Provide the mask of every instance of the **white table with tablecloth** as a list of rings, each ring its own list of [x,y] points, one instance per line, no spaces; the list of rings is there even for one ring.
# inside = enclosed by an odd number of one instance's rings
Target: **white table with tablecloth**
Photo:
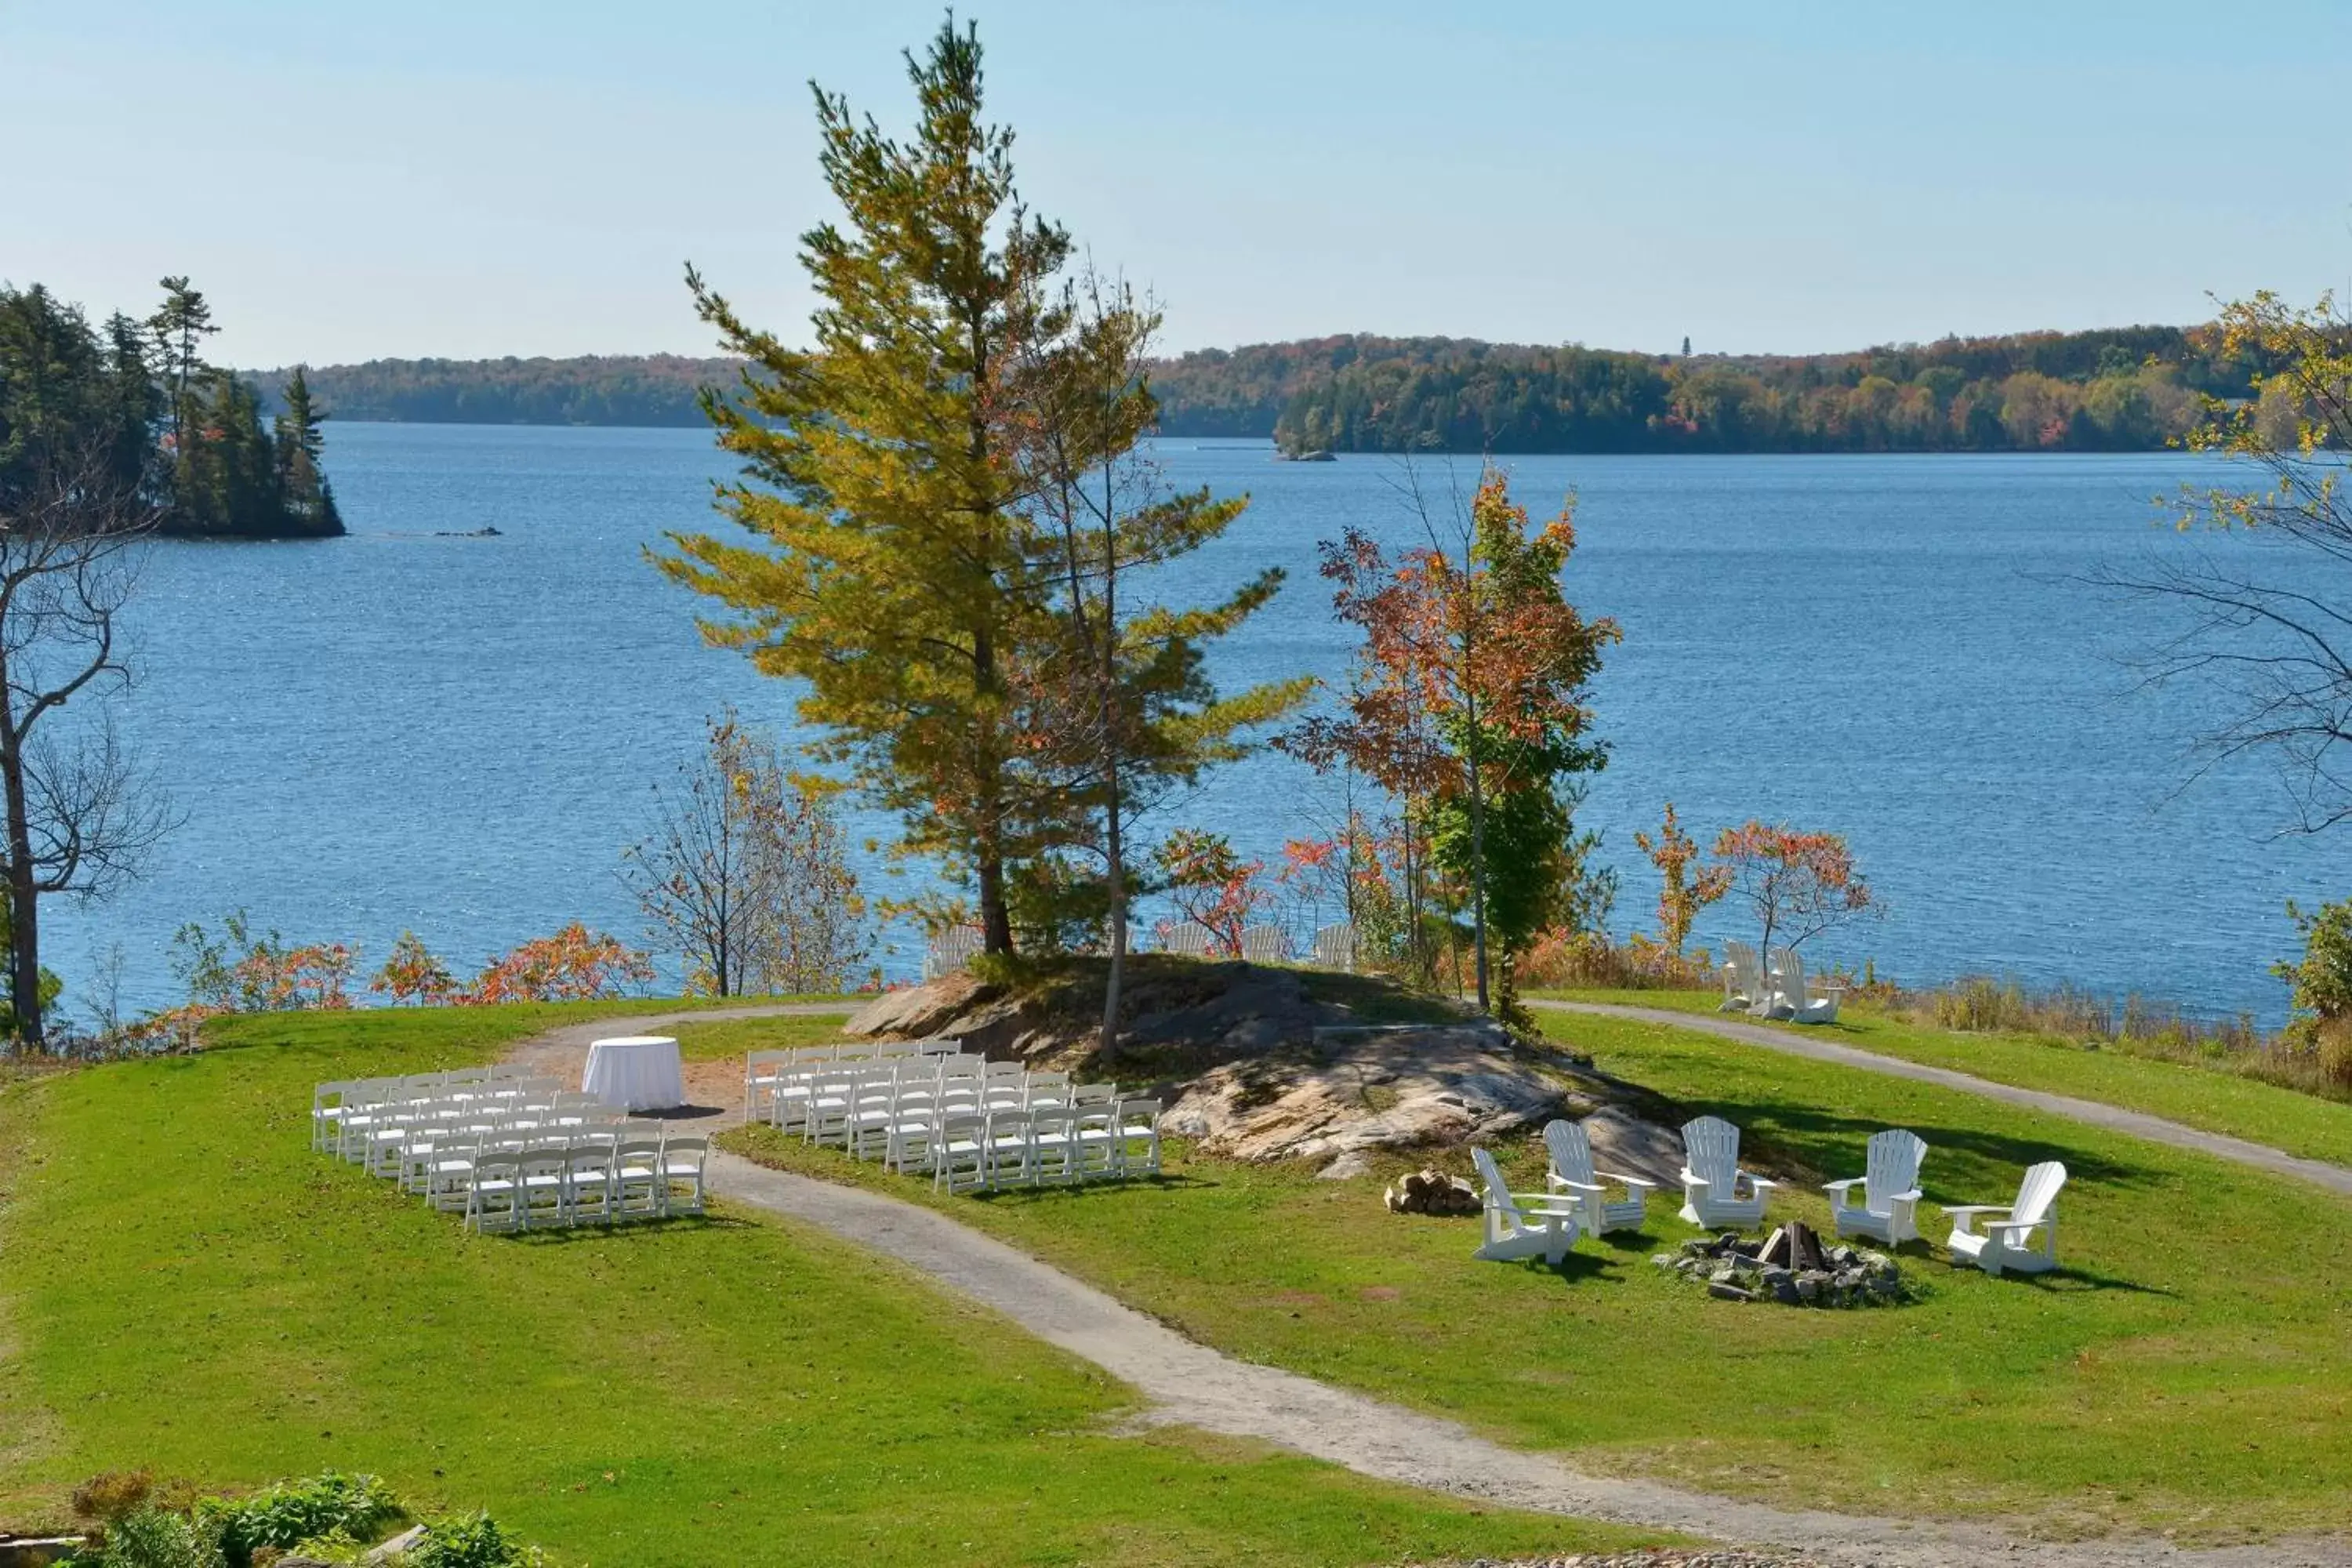
[[[677,1108],[685,1102],[680,1049],[675,1037],[647,1036],[601,1039],[591,1044],[581,1089],[616,1109],[630,1111]]]

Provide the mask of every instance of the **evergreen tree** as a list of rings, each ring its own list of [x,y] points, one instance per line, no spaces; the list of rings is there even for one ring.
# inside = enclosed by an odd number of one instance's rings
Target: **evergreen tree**
[[[167,276],[160,281],[166,300],[146,323],[155,337],[168,393],[168,408],[174,460],[184,450],[188,429],[194,422],[192,402],[207,369],[198,353],[203,339],[216,332],[207,301],[185,276]]]
[[[898,142],[814,83],[823,172],[843,214],[804,234],[801,259],[819,297],[814,352],[798,352],[747,322],[690,268],[687,276],[700,314],[750,365],[733,396],[704,395],[721,447],[744,459],[748,479],[721,489],[717,504],[756,537],[751,545],[674,533],[663,571],[737,613],[704,631],[714,643],[745,650],[762,671],[805,681],[800,713],[824,735],[817,755],[848,765],[869,797],[902,815],[908,851],[938,853],[974,879],[987,952],[1012,951],[1006,868],[1037,847],[1021,841],[1013,797],[1014,679],[1026,647],[1052,635],[1032,566],[1039,552],[1004,447],[1004,383],[1019,344],[1054,338],[1058,323],[1031,319],[1045,283],[1065,265],[1071,245],[1063,229],[1029,216],[1016,196],[1009,131],[983,123],[982,52],[975,30],[948,19],[922,58],[906,58],[921,111],[912,141]]]
[[[1031,315],[1066,324],[1066,334],[1030,352],[1013,381],[1013,443],[1045,552],[1036,571],[1056,585],[1048,657],[1023,672],[1027,698],[1021,778],[1040,839],[1080,848],[1101,861],[1100,878],[1071,877],[1061,855],[1029,864],[1017,885],[1030,929],[1107,931],[1110,962],[1104,1005],[1103,1052],[1115,1052],[1129,893],[1129,828],[1135,820],[1209,766],[1242,754],[1244,731],[1275,720],[1308,696],[1312,678],[1273,682],[1225,697],[1205,677],[1204,648],[1269,603],[1283,581],[1280,568],[1266,568],[1217,605],[1137,605],[1136,577],[1219,538],[1247,506],[1247,497],[1214,500],[1208,489],[1173,492],[1138,446],[1158,412],[1148,383],[1149,350],[1161,318],[1125,289],[1091,275],[1054,310]]]
[[[281,391],[285,408],[274,422],[278,503],[291,523],[309,531],[339,533],[342,527],[331,488],[320,467],[324,439],[319,426],[329,416],[313,399],[303,367],[297,365]]]

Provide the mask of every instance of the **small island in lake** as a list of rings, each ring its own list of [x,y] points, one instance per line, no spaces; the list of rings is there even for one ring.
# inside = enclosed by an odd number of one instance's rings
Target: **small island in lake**
[[[0,286],[0,490],[36,490],[43,481],[94,483],[163,536],[199,539],[310,539],[340,536],[346,531],[321,466],[324,417],[299,366],[279,388],[280,410],[265,426],[259,394],[247,380],[201,359],[202,340],[215,331],[209,305],[185,278],[166,278],[163,306],[143,321],[116,312],[101,327],[37,283],[21,290]]]

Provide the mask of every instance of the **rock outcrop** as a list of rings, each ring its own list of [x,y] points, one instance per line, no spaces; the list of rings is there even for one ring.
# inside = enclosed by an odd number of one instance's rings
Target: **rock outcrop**
[[[1554,1115],[1587,1116],[1598,1164],[1674,1185],[1682,1157],[1678,1135],[1619,1104],[1623,1090],[1567,1052],[1521,1045],[1493,1022],[1461,1016],[1419,1025],[1362,1026],[1341,1005],[1317,1000],[1300,970],[1146,957],[1132,963],[1123,988],[1121,1060],[1097,1063],[1100,971],[1077,967],[1016,990],[961,973],[877,997],[844,1026],[853,1037],[954,1037],[980,1054],[1129,1081],[1148,1072],[1154,1081],[1138,1087],[1167,1102],[1162,1131],[1196,1141],[1205,1153],[1250,1162],[1315,1160],[1336,1180],[1368,1172],[1373,1152],[1443,1148],[1527,1132]]]
[[[1197,1140],[1205,1152],[1245,1161],[1323,1160],[1353,1152],[1446,1145],[1487,1141],[1538,1123],[1561,1109],[1567,1093],[1563,1081],[1514,1047],[1503,1031],[1488,1024],[1327,1032],[1310,1053],[1229,1062],[1195,1079],[1171,1106],[1161,1123],[1165,1131]]]

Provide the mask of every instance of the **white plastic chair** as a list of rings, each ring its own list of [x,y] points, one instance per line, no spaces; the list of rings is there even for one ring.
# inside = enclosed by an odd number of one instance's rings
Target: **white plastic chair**
[[[1717,1011],[1751,1011],[1764,990],[1763,978],[1754,947],[1743,942],[1730,941],[1725,944],[1725,956],[1721,969],[1724,994]]]
[[[2053,1161],[2033,1165],[2024,1173],[2016,1200],[2011,1205],[1945,1206],[1943,1212],[1955,1222],[1948,1246],[1955,1264],[1972,1263],[1996,1278],[2006,1269],[2024,1273],[2044,1272],[2056,1267],[2056,1197],[2068,1178],[2064,1164]],[[1981,1231],[1974,1226],[1979,1215],[2000,1214],[2007,1218],[1983,1222]],[[2040,1247],[2029,1245],[2037,1228],[2043,1236]]]
[[[1596,1172],[1588,1133],[1580,1123],[1556,1119],[1546,1125],[1542,1134],[1549,1157],[1547,1185],[1555,1196],[1567,1196],[1579,1205],[1580,1229],[1597,1236],[1614,1231],[1641,1231],[1645,1222],[1646,1197],[1656,1184],[1630,1174]],[[1628,1195],[1614,1202],[1608,1200],[1604,1181],[1622,1184]]]
[[[1919,1173],[1928,1145],[1916,1134],[1903,1129],[1889,1129],[1872,1135],[1866,1146],[1865,1176],[1828,1183],[1835,1234],[1869,1236],[1892,1246],[1919,1237],[1916,1221]],[[1854,1188],[1862,1188],[1861,1202],[1854,1202]]]
[[[1549,1194],[1515,1194],[1509,1191],[1489,1151],[1474,1147],[1472,1154],[1483,1185],[1484,1241],[1474,1256],[1486,1260],[1508,1260],[1541,1256],[1549,1263],[1558,1264],[1578,1238],[1577,1205]]]
[[[467,1191],[464,1226],[478,1232],[515,1229],[522,1223],[521,1155],[517,1152],[506,1151],[483,1154],[477,1159]]]
[[[1288,956],[1287,932],[1284,928],[1271,924],[1244,927],[1240,934],[1242,955],[1245,962],[1257,964],[1275,964],[1284,962]]]
[[[1116,1169],[1121,1176],[1160,1174],[1161,1166],[1161,1146],[1158,1122],[1163,1105],[1158,1099],[1137,1099],[1119,1101],[1115,1122],[1117,1129]]]
[[[951,1113],[940,1117],[934,1144],[932,1174],[935,1190],[956,1194],[979,1190],[988,1185],[988,1147],[987,1119],[977,1113]]]
[[[641,1134],[622,1139],[615,1143],[612,1166],[613,1179],[612,1216],[616,1220],[658,1218],[662,1213],[663,1190],[661,1160],[662,1140],[659,1135],[646,1136]]]
[[[987,1163],[987,1184],[994,1188],[1031,1185],[1035,1173],[1034,1147],[1032,1138],[1032,1112],[1025,1110],[1001,1110],[989,1113],[986,1135]]]
[[[664,1139],[661,1153],[661,1211],[667,1215],[682,1214],[699,1215],[705,1212],[706,1190],[705,1167],[707,1163],[709,1140],[705,1135],[697,1134]],[[682,1196],[679,1191],[681,1185],[686,1189]]]
[[[1686,1198],[1680,1217],[1707,1229],[1739,1228],[1761,1223],[1769,1194],[1777,1184],[1738,1169],[1740,1129],[1717,1117],[1699,1117],[1681,1129],[1686,1156],[1681,1177]]]
[[[1198,958],[1206,957],[1210,952],[1211,935],[1203,927],[1186,921],[1171,928],[1161,944],[1161,951],[1168,954]]]
[[[1824,1024],[1835,1021],[1843,987],[1834,985],[1817,988],[1811,987],[1801,954],[1795,949],[1775,949],[1776,1006],[1773,1014],[1801,1024]]]

